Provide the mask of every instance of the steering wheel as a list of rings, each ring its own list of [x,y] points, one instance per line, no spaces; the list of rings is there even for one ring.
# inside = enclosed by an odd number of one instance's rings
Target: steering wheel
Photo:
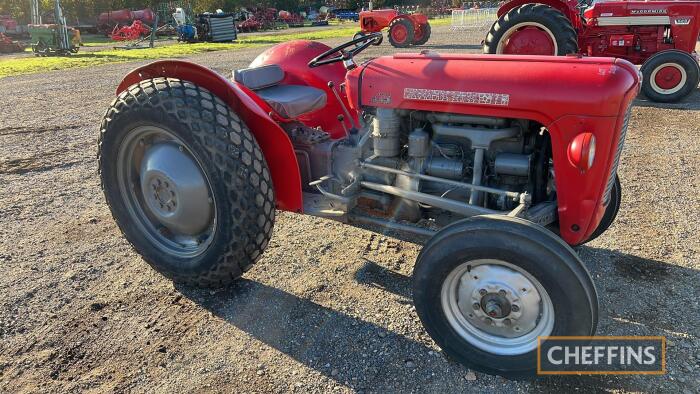
[[[352,60],[353,57],[361,52],[371,45],[377,45],[381,42],[382,34],[381,32],[376,32],[350,41],[333,48],[332,48],[312,59],[308,64],[311,69],[323,65]],[[338,56],[331,57],[334,53],[339,53]],[[353,47],[355,48],[346,51],[347,47]]]

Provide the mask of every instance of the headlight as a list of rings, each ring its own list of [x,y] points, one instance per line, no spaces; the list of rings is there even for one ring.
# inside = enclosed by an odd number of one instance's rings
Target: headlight
[[[592,167],[595,158],[596,144],[596,137],[591,133],[585,132],[576,136],[569,144],[568,154],[570,162],[582,172],[586,171]]]

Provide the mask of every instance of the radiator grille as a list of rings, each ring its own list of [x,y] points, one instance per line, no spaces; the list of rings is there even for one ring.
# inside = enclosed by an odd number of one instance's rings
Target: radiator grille
[[[619,163],[620,158],[624,145],[627,130],[631,114],[631,105],[627,111],[625,115],[623,123],[621,129],[616,151],[605,190],[604,195],[603,201],[605,206],[609,203],[611,191],[613,186],[615,182],[615,176]]]

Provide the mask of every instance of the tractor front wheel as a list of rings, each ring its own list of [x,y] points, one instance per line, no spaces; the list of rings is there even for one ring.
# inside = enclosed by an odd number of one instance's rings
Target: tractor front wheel
[[[414,34],[414,38],[413,45],[422,45],[426,43],[429,39],[431,35],[431,29],[430,24],[426,22],[425,24],[419,24],[416,28]]]
[[[700,76],[700,67],[695,59],[687,53],[679,51],[673,50],[671,51],[661,52],[648,59],[641,67],[642,77],[642,90],[648,99],[657,102],[675,102],[680,100],[689,94],[698,87]]]
[[[577,34],[569,20],[559,11],[547,5],[529,3],[513,9],[500,17],[493,25],[484,42],[483,52],[489,54],[543,55],[564,55],[578,52]]]
[[[353,40],[355,40],[366,36],[368,34],[367,33],[360,31],[361,32],[357,32],[353,37]],[[383,37],[379,37],[379,39],[374,41],[373,41],[372,45],[373,45],[377,46],[381,44],[383,40]],[[361,43],[357,43],[356,46],[358,47],[365,43],[363,42]]]
[[[595,287],[584,265],[572,249],[560,239],[542,227],[522,219],[490,215],[470,218],[451,224],[440,231],[425,245],[418,258],[413,275],[413,294],[416,310],[428,333],[447,354],[470,368],[511,378],[533,375],[536,369],[538,337],[555,336],[593,336],[598,320],[598,303]]]
[[[259,146],[244,123],[229,106],[207,90],[189,82],[170,78],[154,78],[131,86],[117,97],[105,114],[101,127],[98,158],[102,187],[113,217],[124,235],[138,253],[156,270],[175,281],[209,287],[227,284],[240,276],[259,259],[271,237],[274,220],[274,195],[269,171]]]
[[[389,28],[388,35],[391,45],[397,48],[405,48],[410,46],[414,42],[415,28],[413,23],[407,18],[396,18],[390,23]]]

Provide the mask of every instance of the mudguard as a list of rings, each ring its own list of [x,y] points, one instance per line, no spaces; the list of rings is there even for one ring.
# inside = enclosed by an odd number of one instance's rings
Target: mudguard
[[[532,120],[546,128],[551,136],[557,192],[560,229],[561,237],[570,244],[579,244],[594,231],[601,219],[605,209],[603,202],[610,171],[616,167],[625,115],[639,89],[640,76],[636,67],[624,60],[609,58],[593,58],[537,56],[477,55],[442,54],[427,52],[419,54],[399,54],[377,58],[348,73],[349,96],[351,105],[358,111],[364,106],[477,115]],[[582,173],[569,159],[568,150],[570,142],[581,132],[590,132],[595,135],[598,147],[593,167]]]
[[[572,24],[575,29],[580,29],[582,22],[578,9],[578,0],[540,0],[536,1],[528,0],[512,0],[501,5],[497,11],[497,15],[499,18],[511,10],[526,4],[530,4],[534,3],[547,5],[558,10],[571,21]]]
[[[133,70],[124,77],[117,89],[117,95],[139,81],[159,77],[175,78],[188,81],[207,89],[229,105],[244,121],[256,139],[263,153],[270,170],[275,192],[276,204],[278,209],[296,212],[302,212],[303,207],[302,198],[301,179],[295,153],[290,139],[281,127],[268,115],[269,109],[264,102],[255,99],[255,95],[240,85],[233,83],[211,69],[190,62],[174,60],[165,60],[151,63]]]

